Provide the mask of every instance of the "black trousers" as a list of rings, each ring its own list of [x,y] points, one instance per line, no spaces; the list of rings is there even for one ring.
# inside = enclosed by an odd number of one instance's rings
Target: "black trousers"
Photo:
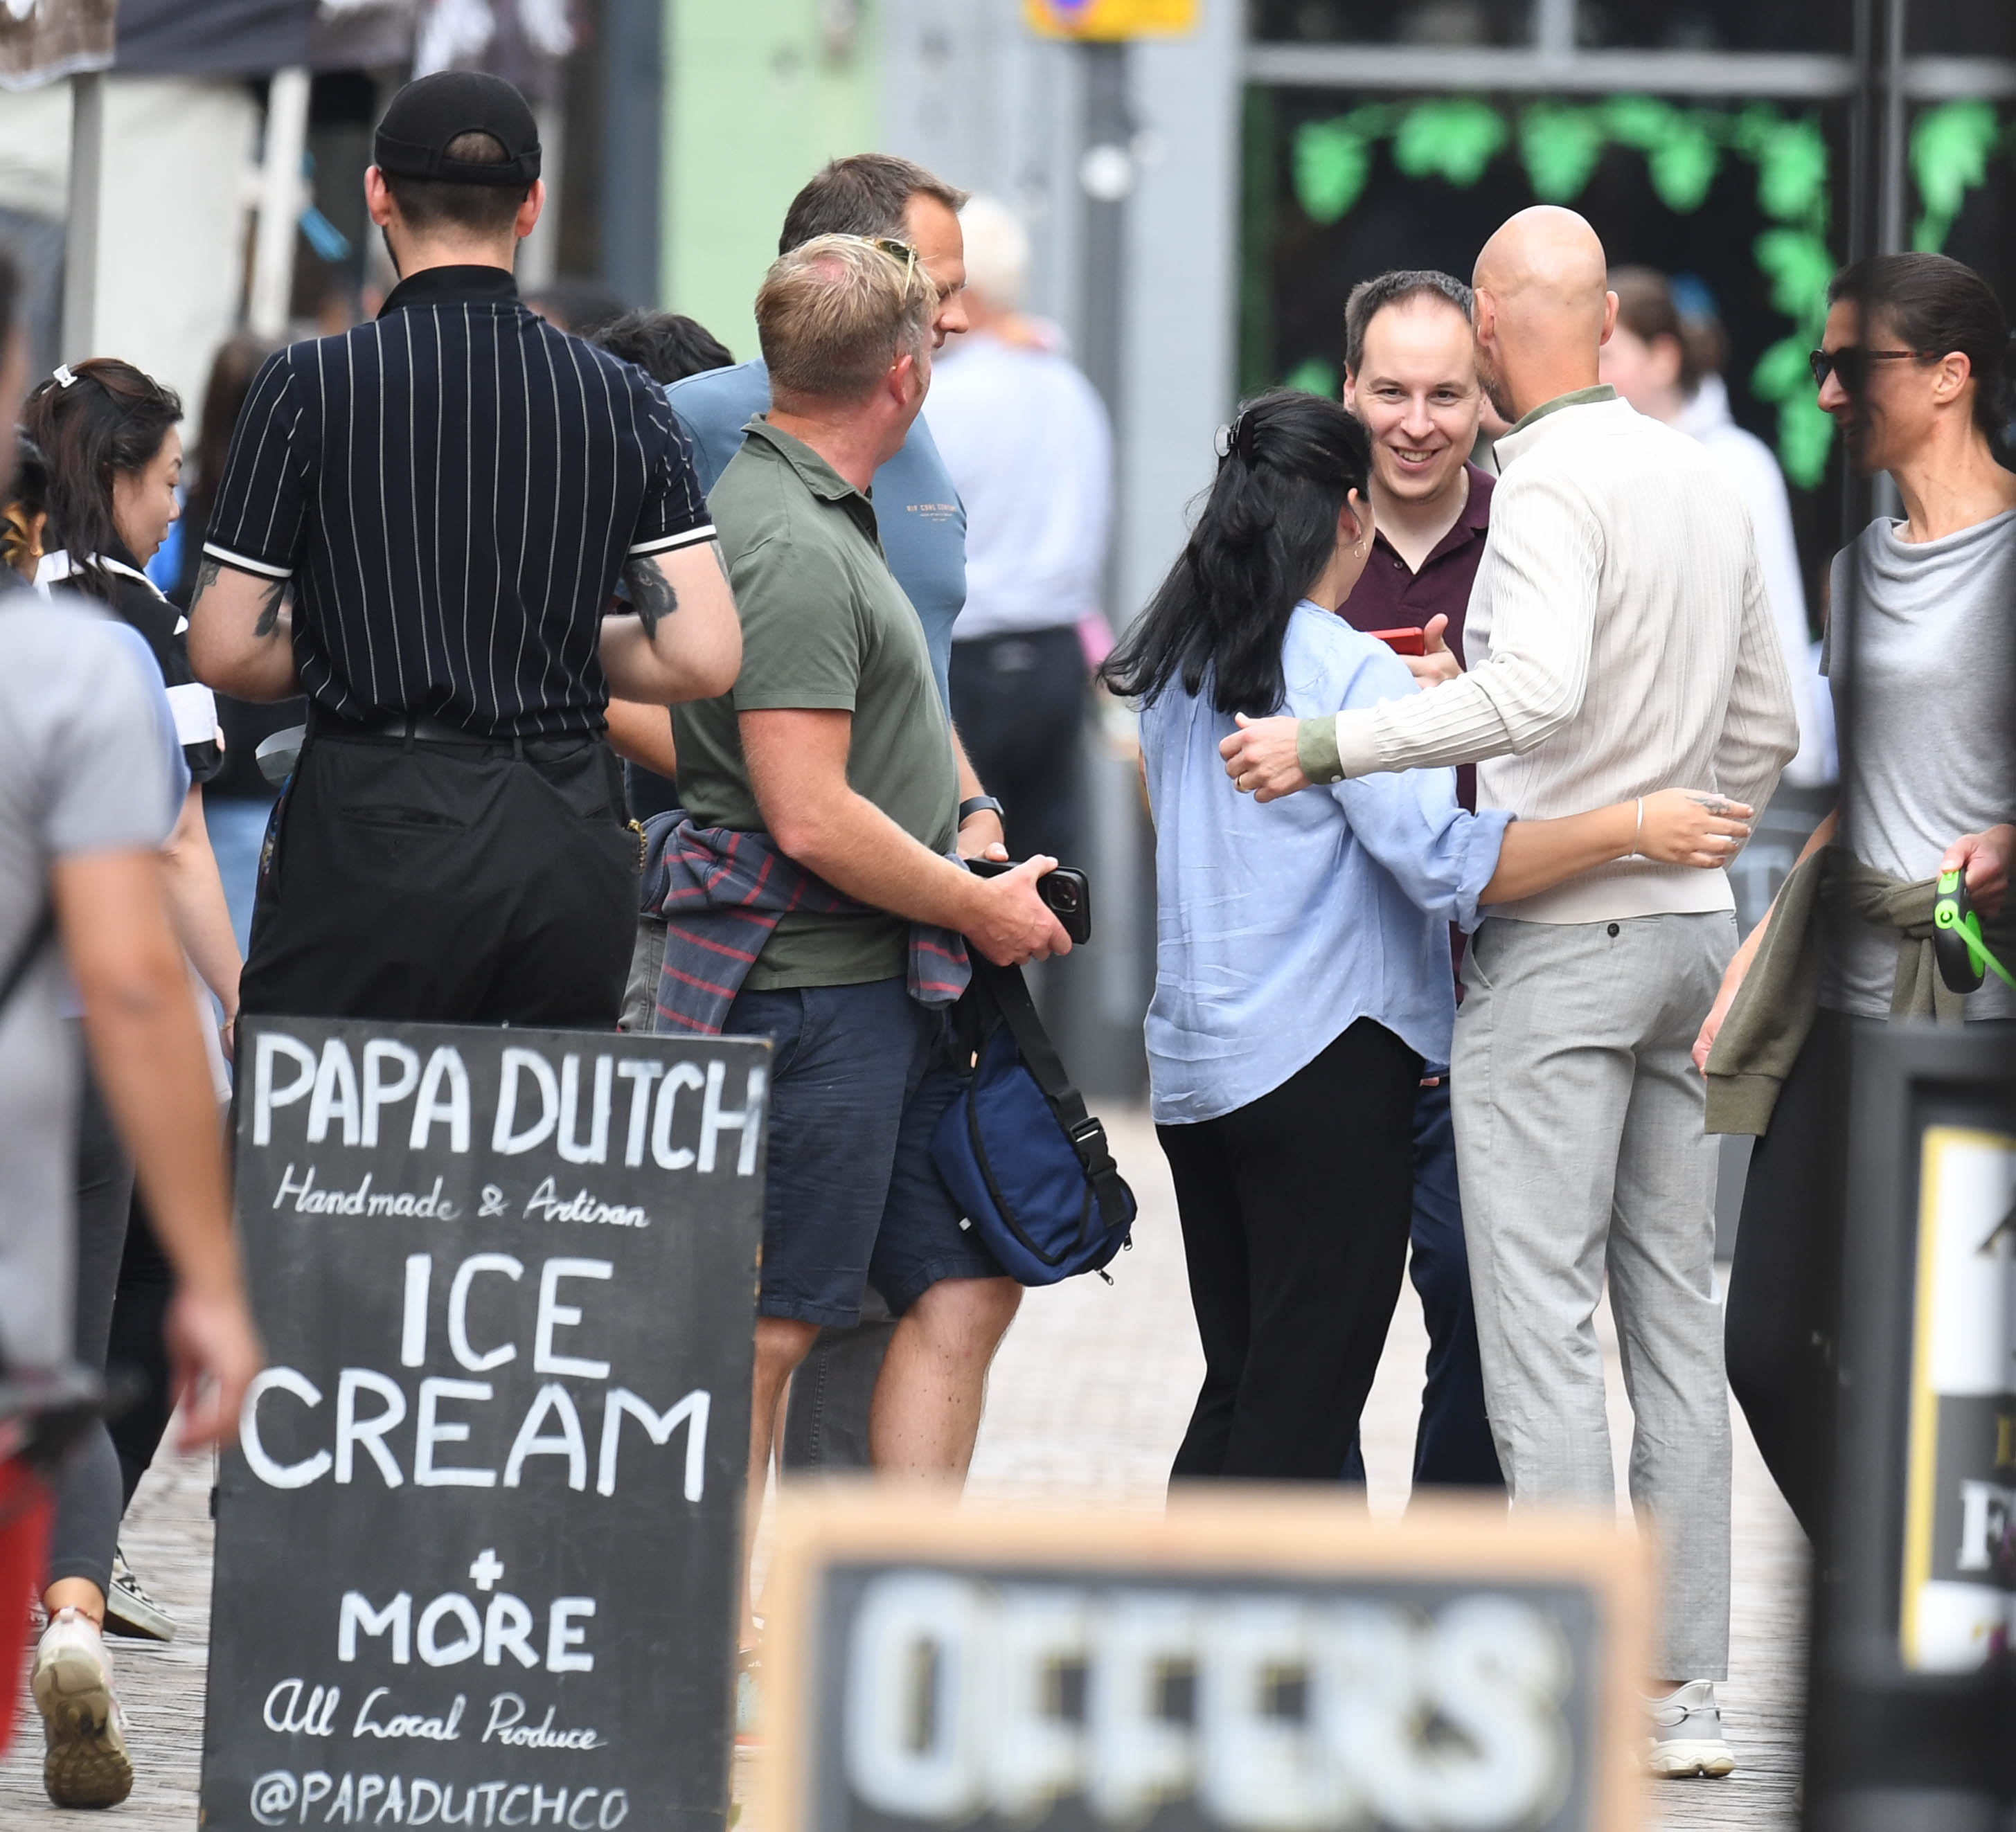
[[[1751,1159],[1724,1311],[1727,1377],[1768,1469],[1809,1539],[1819,1544],[1831,1488],[1836,1392],[1835,1355],[1841,1272],[1840,1221],[1844,1192],[1842,1138],[1831,1132],[1848,1067],[1850,1020],[1841,1014],[1822,1010],[1774,1106],[1769,1130],[1757,1143]]]
[[[526,742],[522,758],[506,746],[312,735],[276,815],[256,899],[240,999],[247,1013],[614,1029],[617,1020],[635,935],[639,869],[639,837],[626,826],[620,766],[599,739]]]
[[[1082,866],[1081,732],[1087,700],[1087,670],[1077,629],[1069,625],[1042,631],[954,642],[949,669],[952,712],[969,758],[983,786],[1004,803],[1008,849],[1016,860],[1046,852],[1067,865]]]
[[[1411,1120],[1423,1060],[1384,1027],[1362,1018],[1283,1085],[1219,1119],[1157,1128],[1174,1178],[1193,1301],[1206,1361],[1206,1374],[1172,1478],[1270,1478],[1336,1481],[1359,1426],[1399,1293],[1411,1220],[1413,1155]]]

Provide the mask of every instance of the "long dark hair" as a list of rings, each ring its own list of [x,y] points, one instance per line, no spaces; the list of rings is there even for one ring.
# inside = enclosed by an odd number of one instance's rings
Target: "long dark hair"
[[[1115,694],[1152,701],[1179,672],[1185,691],[1197,696],[1209,677],[1211,700],[1221,714],[1271,714],[1284,700],[1281,649],[1291,610],[1334,554],[1338,515],[1352,490],[1366,492],[1371,457],[1364,428],[1337,402],[1305,393],[1276,389],[1245,403],[1233,425],[1204,509],[1178,562],[1100,671],[1103,682]]]
[[[1973,418],[2000,459],[2007,461],[2006,436],[2012,409],[2011,326],[1989,284],[1975,270],[1948,256],[1932,253],[1909,252],[1872,255],[1841,270],[1828,286],[1830,304],[1847,301],[1858,306],[1867,340],[1870,319],[1878,317],[1903,344],[1914,351],[1936,358],[1957,351],[1969,357],[1975,386]]]
[[[159,453],[167,434],[183,416],[179,396],[133,365],[116,358],[92,358],[59,369],[30,395],[22,428],[41,450],[49,470],[47,551],[68,550],[77,584],[104,598],[112,596],[112,587],[93,563],[97,557],[124,552],[112,513],[114,474],[142,471]]]

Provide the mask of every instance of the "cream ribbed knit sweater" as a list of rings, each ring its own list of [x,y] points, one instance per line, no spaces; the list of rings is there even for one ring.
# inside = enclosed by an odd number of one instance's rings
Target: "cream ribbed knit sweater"
[[[1570,398],[1526,419],[1496,444],[1502,473],[1465,625],[1471,671],[1412,697],[1336,715],[1336,747],[1343,776],[1477,761],[1479,806],[1536,819],[1573,814],[1669,787],[1709,787],[1761,810],[1798,743],[1794,702],[1744,502],[1697,443],[1613,398]],[[1626,859],[1492,913],[1564,923],[1733,907],[1726,873]]]

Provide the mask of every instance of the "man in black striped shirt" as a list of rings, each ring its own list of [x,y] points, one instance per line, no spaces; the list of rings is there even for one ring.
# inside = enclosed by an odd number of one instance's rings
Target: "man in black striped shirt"
[[[449,72],[407,85],[380,123],[366,200],[402,277],[374,323],[282,351],[261,372],[240,419],[208,529],[189,641],[198,673],[213,686],[250,700],[309,696],[308,737],[264,863],[243,992],[246,1010],[457,1021],[614,1026],[634,934],[638,843],[625,826],[619,770],[602,736],[610,693],[661,704],[725,692],[740,665],[740,628],[686,441],[660,392],[641,372],[549,326],[519,302],[510,268],[544,202],[535,121],[518,92],[491,76]],[[607,615],[619,576],[635,614]]]

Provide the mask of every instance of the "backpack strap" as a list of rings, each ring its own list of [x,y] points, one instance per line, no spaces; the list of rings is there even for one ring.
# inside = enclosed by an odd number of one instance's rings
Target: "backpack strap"
[[[1040,1018],[1019,968],[997,966],[973,949],[974,988],[981,990],[1011,1033],[1024,1065],[1056,1115],[1097,1199],[1103,1224],[1108,1229],[1124,1225],[1129,1217],[1129,1193],[1112,1156],[1102,1121],[1089,1114],[1082,1097],[1072,1083]]]

